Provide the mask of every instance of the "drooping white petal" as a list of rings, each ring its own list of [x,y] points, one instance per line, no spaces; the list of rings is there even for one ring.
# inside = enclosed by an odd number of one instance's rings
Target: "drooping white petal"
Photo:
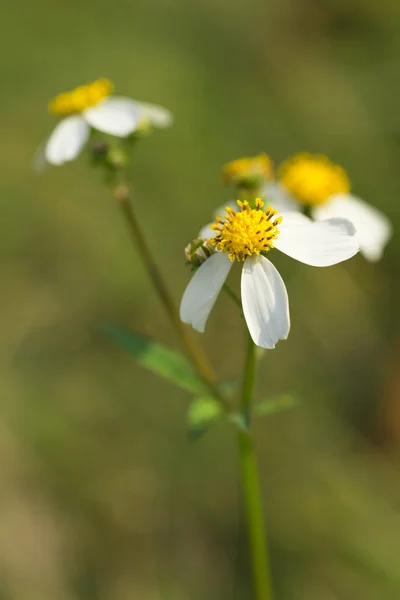
[[[280,213],[297,211],[301,211],[301,204],[279,183],[267,183],[262,187],[261,196],[266,205],[271,207]]]
[[[140,112],[138,103],[131,99],[123,97],[109,97],[94,106],[87,109],[83,112],[83,117],[90,126],[104,133],[120,137],[126,137],[132,133],[136,128],[140,117]]]
[[[336,218],[300,225],[299,222],[293,223],[289,217],[285,222],[286,215],[283,215],[283,220],[279,227],[280,232],[273,245],[282,252],[295,259],[308,265],[321,267],[333,265],[348,259],[358,252],[359,246],[355,228],[349,220]]]
[[[207,319],[232,266],[232,262],[228,258],[227,254],[217,253],[208,258],[195,273],[185,290],[181,303],[180,310],[180,317],[183,322],[190,324],[198,331],[203,332]]]
[[[161,128],[165,128],[171,126],[173,122],[173,117],[172,113],[165,108],[161,106],[150,103],[142,102],[137,102],[139,109],[139,118],[141,119],[148,120],[152,126]]]
[[[40,144],[40,145],[35,152],[32,161],[32,167],[34,171],[39,172],[43,172],[46,168],[47,165],[46,160],[45,151],[47,143],[47,141]]]
[[[73,115],[65,118],[59,122],[47,141],[45,148],[45,157],[48,162],[54,165],[60,165],[74,159],[79,155],[89,136],[90,128],[80,115]]]
[[[355,196],[350,194],[333,195],[326,203],[313,209],[313,217],[318,220],[334,217],[342,217],[347,219],[353,223],[356,229],[360,248],[360,251],[367,260],[374,262],[381,258],[385,246],[392,234],[392,226],[390,221],[387,216],[377,209]]]
[[[250,334],[255,344],[264,348],[272,349],[278,341],[287,338],[290,328],[290,321],[288,297],[285,285],[279,273],[272,263],[266,257],[253,255],[245,260],[242,272],[241,285],[242,304],[245,317]]]
[[[200,229],[198,236],[207,240],[212,238],[215,237],[218,232],[214,230],[210,229],[212,224],[213,226],[214,222],[210,223],[209,223]]]

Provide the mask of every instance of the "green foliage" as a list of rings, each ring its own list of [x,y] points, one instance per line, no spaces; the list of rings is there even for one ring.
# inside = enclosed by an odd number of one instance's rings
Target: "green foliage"
[[[230,414],[228,418],[229,422],[236,426],[239,430],[244,431],[248,431],[248,425],[246,417],[241,413],[239,412],[235,412]]]
[[[193,400],[189,406],[187,413],[187,421],[190,437],[197,438],[207,431],[211,425],[215,423],[223,413],[223,410],[220,403],[214,398],[210,396],[202,396]]]
[[[116,325],[110,324],[104,324],[101,329],[105,335],[111,339],[135,359],[137,363],[174,384],[184,390],[198,394],[204,392],[204,386],[202,382],[188,363],[181,355],[170,349],[146,337]]]
[[[291,408],[295,406],[299,403],[299,397],[294,393],[288,392],[290,393],[280,394],[263,400],[254,405],[253,413],[254,417],[260,417],[270,415],[283,410]]]
[[[254,405],[252,413],[253,418],[261,417],[274,414],[283,410],[294,407],[299,401],[298,397],[292,393],[288,393],[279,395],[269,398],[263,400]],[[234,412],[228,415],[229,422],[242,431],[248,431],[249,425],[247,418],[242,412]]]

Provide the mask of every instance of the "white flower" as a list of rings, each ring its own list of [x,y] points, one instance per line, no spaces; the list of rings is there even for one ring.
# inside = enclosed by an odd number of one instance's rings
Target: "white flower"
[[[172,125],[173,121],[173,117],[170,111],[169,111],[164,107],[146,102],[137,102],[136,103],[139,109],[139,120],[147,122],[153,127],[162,128],[166,128]],[[140,127],[140,121],[139,124]]]
[[[255,344],[264,348],[272,349],[278,341],[287,338],[290,327],[289,306],[286,287],[279,273],[265,255],[273,247],[303,263],[314,266],[329,266],[345,260],[356,254],[359,249],[353,225],[347,220],[337,218],[314,222],[299,213],[288,213],[282,217],[277,216],[277,211],[269,207],[262,211],[264,203],[258,198],[253,209],[245,202],[238,202],[240,210],[236,212],[228,206],[224,220],[219,218],[213,227],[214,235],[212,242],[219,251],[208,258],[198,269],[185,290],[180,307],[181,320],[200,332],[204,331],[207,319],[235,260],[242,263],[241,293],[243,310],[250,334]],[[209,237],[210,225],[202,231]]]
[[[49,111],[64,117],[57,125],[45,143],[38,151],[34,159],[34,165],[38,170],[47,162],[54,165],[59,165],[77,158],[88,140],[92,129],[117,137],[124,138],[130,135],[144,123],[157,127],[166,127],[173,121],[170,112],[158,106],[146,103],[142,103],[126,97],[110,95],[113,88],[112,83],[104,78],[90,84],[79,87],[72,91],[61,94],[49,103]]]
[[[392,234],[392,225],[387,216],[377,209],[354,195],[350,193],[350,183],[346,173],[340,166],[332,163],[324,156],[314,156],[306,154],[300,154],[288,159],[279,169],[280,183],[267,183],[262,190],[262,196],[267,202],[271,202],[282,215],[287,211],[301,211],[308,205],[312,218],[318,221],[330,218],[342,217],[347,219],[353,223],[356,229],[361,253],[366,259],[372,262],[379,260],[383,254],[384,248]]]

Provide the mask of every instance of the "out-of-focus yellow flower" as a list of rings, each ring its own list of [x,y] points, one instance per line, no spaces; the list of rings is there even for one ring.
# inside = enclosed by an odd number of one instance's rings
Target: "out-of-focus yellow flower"
[[[168,127],[172,122],[172,116],[170,112],[162,107],[147,103],[142,103],[130,98],[111,95],[114,87],[111,81],[103,78],[88,84],[80,86],[71,91],[62,93],[49,102],[48,108],[51,113],[61,116],[62,118],[35,158],[36,167],[40,168],[45,161],[56,166],[72,160],[78,156],[88,140],[92,129],[102,133],[121,138],[126,138],[138,130],[142,132],[144,127]]]
[[[86,109],[94,106],[112,94],[114,87],[111,81],[103,78],[95,81],[89,84],[80,86],[71,91],[65,92],[58,95],[48,103],[49,111],[57,115],[64,116],[82,112]]]
[[[376,261],[381,258],[385,246],[391,236],[392,228],[390,221],[383,213],[354,195],[350,193],[351,187],[349,178],[345,170],[339,165],[333,163],[325,156],[302,153],[293,156],[286,160],[280,167],[278,171],[278,181],[266,184],[262,191],[263,197],[267,202],[271,202],[282,214],[294,211],[303,211],[307,206],[311,216],[316,220],[343,217],[352,222],[355,226],[360,247],[360,252],[368,261]]]
[[[232,185],[238,188],[244,188],[248,189],[259,188],[268,181],[273,180],[274,174],[273,163],[267,154],[260,154],[253,157],[244,157],[230,162],[224,165],[222,170],[224,183],[228,185]]]
[[[333,163],[325,156],[316,156],[306,153],[303,153],[292,156],[282,164],[279,169],[278,174],[281,184],[301,202],[307,205],[314,205],[321,204],[327,201],[332,195],[346,193],[350,192],[350,182],[346,172],[341,166]]]

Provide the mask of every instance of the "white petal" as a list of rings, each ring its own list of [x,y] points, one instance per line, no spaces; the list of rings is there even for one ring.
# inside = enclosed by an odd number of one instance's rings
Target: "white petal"
[[[301,205],[280,183],[266,183],[261,190],[261,196],[266,205],[269,206],[281,213],[289,211],[301,211]]]
[[[60,165],[77,157],[85,144],[89,136],[90,130],[87,124],[80,115],[75,115],[64,118],[56,127],[47,141],[45,148],[45,157],[48,162],[54,165]]]
[[[180,310],[180,317],[183,322],[190,324],[198,331],[203,332],[207,319],[232,266],[232,262],[228,258],[227,254],[217,253],[208,258],[195,273],[185,290],[181,303]]]
[[[313,216],[316,220],[325,219],[331,217],[343,217],[351,221],[356,228],[361,252],[368,261],[376,261],[381,258],[385,246],[392,234],[392,226],[390,220],[382,212],[355,196],[350,194],[333,195],[327,203],[313,209]]]
[[[47,141],[40,144],[40,145],[35,152],[32,161],[32,167],[34,171],[38,172],[42,172],[45,170],[47,165],[46,160],[45,152]]]
[[[138,103],[131,99],[123,97],[110,97],[99,103],[93,107],[86,109],[83,113],[84,118],[90,126],[104,133],[120,137],[126,137],[132,133],[136,128],[138,123],[140,112]]]
[[[253,256],[245,260],[242,272],[241,286],[242,304],[245,317],[250,334],[255,344],[264,348],[272,349],[278,341],[287,338],[290,328],[290,321],[288,297],[285,285],[278,271],[270,261],[262,256]]]
[[[274,246],[287,255],[299,261],[312,266],[330,266],[350,258],[358,252],[359,246],[355,229],[351,222],[338,218],[301,225],[288,221],[285,226],[285,214],[279,228],[280,232]]]
[[[301,226],[309,226],[313,224],[313,220],[303,214],[299,212],[285,212],[281,215],[283,218],[283,223],[277,227],[281,230],[283,226],[283,229]]]
[[[139,108],[139,119],[149,120],[150,124],[156,127],[163,128],[169,127],[173,122],[173,118],[172,113],[165,108],[161,106],[149,103],[142,102],[138,102],[137,104]]]
[[[213,226],[214,222],[211,223],[209,223],[203,227],[201,229],[198,235],[199,238],[203,238],[207,240],[212,238],[215,237],[218,232],[214,230],[210,229],[212,224]]]

